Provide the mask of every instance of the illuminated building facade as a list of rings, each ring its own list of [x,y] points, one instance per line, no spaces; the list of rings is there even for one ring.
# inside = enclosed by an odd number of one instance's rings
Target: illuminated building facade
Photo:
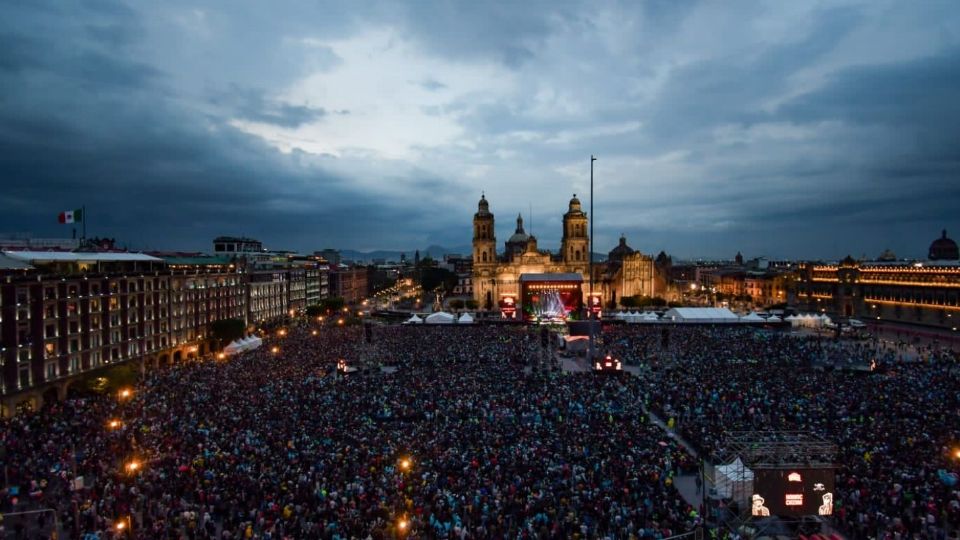
[[[5,252],[0,263],[0,404],[3,417],[12,413],[18,404],[37,408],[45,401],[65,398],[70,385],[81,375],[119,363],[138,361],[143,370],[213,352],[208,325],[214,321],[229,318],[245,319],[247,282],[244,270],[223,257],[161,257],[138,253],[32,252]]]
[[[585,290],[589,285],[589,243],[588,216],[582,209],[581,203],[574,194],[563,217],[563,232],[559,253],[538,249],[537,238],[524,232],[522,217],[518,216],[516,230],[506,243],[502,255],[497,254],[494,214],[490,212],[488,201],[482,196],[473,219],[473,252],[472,285],[473,297],[482,309],[494,309],[505,298],[519,299],[521,293],[520,278],[521,274],[579,274]],[[594,289],[603,295],[604,304],[616,304],[622,296],[654,295],[654,267],[652,258],[629,248],[623,239],[620,246],[612,252],[609,262],[594,263]],[[584,298],[589,291],[581,290]]]
[[[800,275],[797,285],[797,301],[801,309],[857,318],[925,325],[956,330],[960,317],[960,264],[956,261],[896,262],[859,262],[848,257],[838,264],[808,263],[800,265]]]

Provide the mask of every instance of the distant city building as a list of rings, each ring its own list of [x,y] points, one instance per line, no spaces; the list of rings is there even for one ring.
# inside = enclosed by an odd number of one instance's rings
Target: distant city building
[[[520,274],[579,274],[585,288],[590,280],[588,271],[590,254],[588,230],[588,218],[576,196],[571,199],[567,211],[563,217],[563,233],[559,254],[538,249],[537,238],[524,232],[522,216],[518,216],[516,230],[505,244],[503,255],[499,257],[496,250],[495,221],[487,200],[482,195],[473,222],[472,286],[474,299],[486,310],[496,306],[504,295],[520,295]],[[616,304],[624,295],[654,295],[653,259],[628,248],[623,240],[620,247],[625,248],[622,258],[608,263],[594,262],[594,292],[601,293],[605,304]]]
[[[74,251],[80,247],[80,240],[73,238],[34,238],[27,235],[9,234],[0,236],[0,251],[50,251],[54,250],[67,251]]]
[[[944,229],[941,237],[933,241],[929,249],[928,259],[932,261],[955,261],[960,260],[960,251],[956,242],[947,237],[947,231]]]
[[[259,253],[264,251],[260,241],[251,238],[222,236],[214,239],[214,253],[231,256]]]
[[[341,263],[341,254],[339,250],[327,248],[319,251],[315,251],[314,255],[320,257],[326,261],[331,265],[336,265]]]
[[[797,302],[800,309],[813,312],[823,312],[834,315],[919,324],[955,329],[960,321],[960,265],[957,261],[901,262],[860,262],[849,257],[838,263],[801,263]]]
[[[355,303],[361,301],[366,297],[368,290],[368,275],[366,267],[358,266],[351,267],[346,265],[331,265],[330,274],[330,296],[343,298],[346,303]]]

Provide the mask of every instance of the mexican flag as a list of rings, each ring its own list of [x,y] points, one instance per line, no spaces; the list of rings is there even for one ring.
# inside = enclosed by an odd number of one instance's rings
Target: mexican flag
[[[76,210],[62,212],[59,214],[58,219],[59,223],[63,224],[67,224],[79,222],[83,222],[83,213],[82,209],[74,209]]]

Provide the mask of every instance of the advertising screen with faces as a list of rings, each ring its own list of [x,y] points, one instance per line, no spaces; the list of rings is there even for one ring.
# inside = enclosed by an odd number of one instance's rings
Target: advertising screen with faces
[[[834,507],[834,470],[825,468],[819,469],[754,469],[754,487],[750,502],[751,506],[751,515],[755,517],[764,517],[772,515],[791,516],[802,516],[809,515],[832,516]]]

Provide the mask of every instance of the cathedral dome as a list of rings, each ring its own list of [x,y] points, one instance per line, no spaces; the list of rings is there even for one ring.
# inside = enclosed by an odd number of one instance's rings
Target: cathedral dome
[[[572,210],[580,210],[581,206],[581,202],[580,201],[577,197],[575,193],[569,203],[569,209]]]
[[[525,245],[529,238],[529,236],[524,231],[522,215],[518,214],[517,221],[517,227],[514,234],[508,239],[507,244],[520,244]]]
[[[885,250],[878,256],[877,261],[884,262],[892,262],[897,260],[897,255],[889,248]]]
[[[929,249],[929,260],[960,260],[960,251],[956,242],[948,237],[945,228],[941,237],[933,241]]]
[[[516,232],[506,241],[509,243],[521,243],[525,244],[530,236],[522,232]]]
[[[626,240],[624,236],[621,236],[618,245],[609,252],[608,256],[608,260],[615,261],[621,261],[628,255],[635,253],[635,251],[626,244]]]

